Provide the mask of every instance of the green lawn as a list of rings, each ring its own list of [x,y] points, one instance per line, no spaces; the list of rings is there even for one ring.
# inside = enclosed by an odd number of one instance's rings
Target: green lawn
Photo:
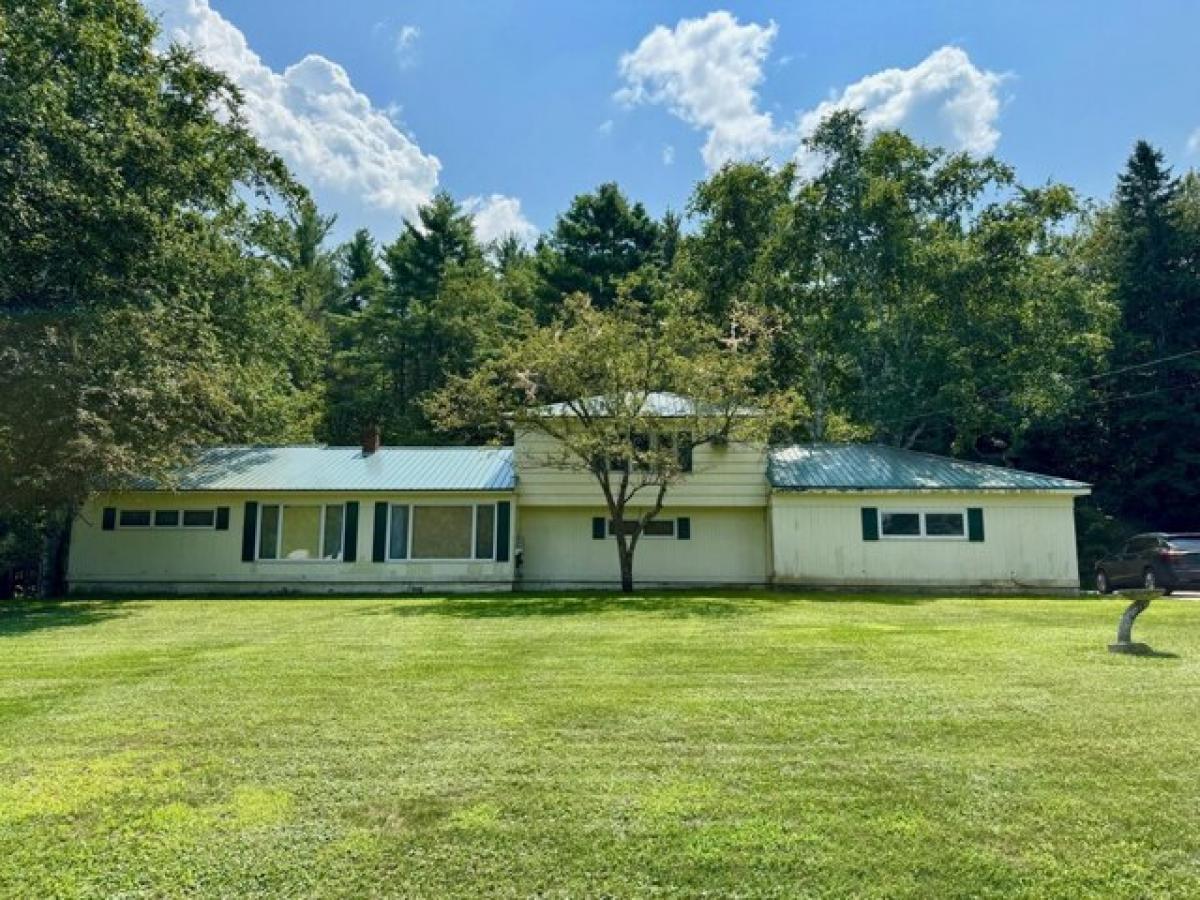
[[[338,895],[749,896],[1197,896],[1200,892],[1200,602],[1159,601],[1144,615],[1136,635],[1165,653],[1154,659],[1107,654],[1121,606],[1117,600],[946,599],[751,594],[728,596],[109,602],[0,606],[0,896]]]

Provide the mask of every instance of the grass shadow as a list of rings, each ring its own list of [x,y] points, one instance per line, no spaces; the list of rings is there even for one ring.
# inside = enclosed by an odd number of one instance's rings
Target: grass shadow
[[[811,602],[834,603],[860,602],[908,606],[931,602],[937,598],[912,596],[816,594],[781,591],[718,591],[699,593],[693,590],[669,591],[660,590],[641,594],[576,591],[569,594],[544,592],[466,594],[423,598],[412,596],[385,602],[364,611],[363,615],[392,615],[401,617],[438,616],[465,618],[559,617],[602,614],[614,612],[654,614],[669,618],[725,618],[758,613],[784,606]]]
[[[652,613],[674,618],[709,617],[728,617],[751,612],[759,605],[749,598],[741,599],[713,597],[671,597],[667,595],[641,596],[598,594],[563,594],[531,595],[483,594],[421,599],[414,597],[374,606],[364,611],[363,615],[392,615],[401,617],[434,616],[481,619],[490,618],[546,617],[562,617],[620,612]]]
[[[48,629],[94,625],[106,621],[127,616],[131,613],[131,604],[126,601],[55,601],[9,600],[0,602],[0,639]]]

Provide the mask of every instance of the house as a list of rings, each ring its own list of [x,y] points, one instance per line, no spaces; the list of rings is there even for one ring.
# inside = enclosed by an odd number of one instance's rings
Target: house
[[[518,431],[512,447],[228,447],[208,449],[165,490],[147,481],[134,489],[96,495],[83,506],[73,526],[67,578],[73,592],[175,592],[179,593],[476,591],[570,587],[613,587],[619,580],[616,548],[598,485],[590,474],[547,464],[554,442],[544,434]],[[734,442],[701,444],[692,451],[689,473],[667,492],[666,505],[648,527],[635,553],[635,577],[640,586],[732,585],[883,586],[1018,590],[1073,590],[1078,587],[1073,504],[1090,489],[1080,482],[876,445],[815,444],[773,448]]]

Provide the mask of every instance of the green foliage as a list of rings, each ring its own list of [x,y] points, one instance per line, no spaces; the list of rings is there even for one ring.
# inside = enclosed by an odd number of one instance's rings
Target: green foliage
[[[615,527],[623,588],[632,590],[632,558],[645,525],[661,511],[669,488],[685,476],[685,461],[697,445],[729,441],[766,440],[786,405],[759,393],[760,375],[769,351],[769,334],[746,315],[736,320],[730,338],[701,316],[680,296],[669,308],[650,310],[628,297],[607,310],[595,307],[585,295],[572,295],[552,325],[532,328],[466,374],[452,378],[426,403],[427,412],[444,428],[501,431],[505,426],[550,436],[556,449],[537,464],[589,473],[595,479]],[[683,400],[667,421],[654,409],[654,396],[666,392]]]
[[[245,198],[291,204],[303,196],[278,160],[255,142],[241,118],[239,95],[228,79],[177,47],[161,55],[153,50],[155,24],[136,0],[101,2],[7,3],[0,16],[0,209],[0,334],[0,519],[19,519],[33,511],[71,506],[93,488],[141,474],[164,472],[197,444],[221,441],[276,441],[309,437],[319,401],[321,334],[293,304],[286,270],[263,257],[264,217],[254,215]],[[37,515],[40,521],[60,521],[60,515]]]
[[[452,377],[471,370],[524,328],[529,319],[522,303],[530,294],[518,275],[529,270],[528,255],[513,242],[499,245],[494,263],[489,263],[475,238],[470,216],[448,195],[440,194],[419,210],[419,225],[409,223],[397,241],[383,249],[387,271],[379,272],[369,236],[360,232],[344,251],[343,296],[354,298],[335,322],[334,355],[330,364],[330,400],[321,434],[334,443],[355,443],[365,428],[379,427],[386,442],[422,445],[439,439],[420,404],[424,397]],[[453,435],[461,441],[479,435],[468,429]]]
[[[557,219],[554,229],[540,250],[538,257],[539,269],[546,288],[541,317],[544,321],[552,318],[562,299],[577,292],[588,296],[597,308],[606,309],[616,304],[623,281],[649,268],[661,268],[663,259],[660,228],[648,215],[641,203],[630,203],[615,183],[605,183],[593,193],[576,196],[569,209]],[[646,302],[652,298],[646,290],[637,291],[636,299]]]

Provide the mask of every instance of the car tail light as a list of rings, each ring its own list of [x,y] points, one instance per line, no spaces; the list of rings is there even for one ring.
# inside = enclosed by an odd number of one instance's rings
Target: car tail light
[[[1188,551],[1177,549],[1165,549],[1157,551],[1159,558],[1166,560],[1174,559],[1190,555]]]

